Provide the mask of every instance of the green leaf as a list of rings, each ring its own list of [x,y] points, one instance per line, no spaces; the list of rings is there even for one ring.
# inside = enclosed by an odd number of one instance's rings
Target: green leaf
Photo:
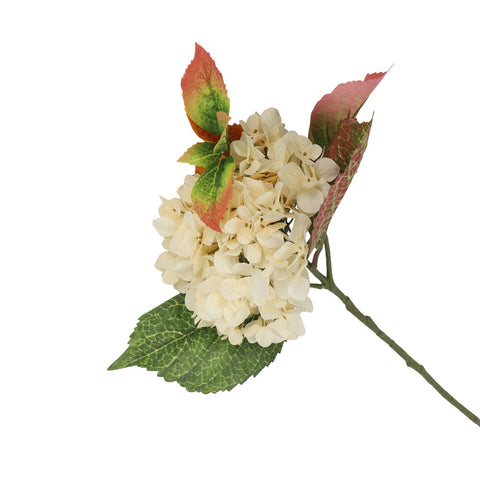
[[[206,167],[206,168],[215,163],[220,157],[223,152],[219,153],[215,152],[216,144],[211,142],[198,142],[187,150],[179,159],[178,162],[182,162],[191,164],[197,166]]]
[[[216,231],[221,232],[219,222],[224,213],[233,194],[233,172],[235,168],[235,162],[230,155],[207,168],[201,175],[195,184],[192,190],[192,200],[194,209],[198,214],[202,221],[209,227]]]
[[[215,146],[213,151],[216,153],[221,154],[229,150],[230,140],[229,142],[228,130],[228,126],[227,124],[221,135],[219,140]]]
[[[251,375],[255,376],[273,361],[282,348],[283,344],[273,344],[265,349],[256,343],[251,344],[245,341],[240,345],[233,345],[227,340],[221,340],[215,328],[196,328],[191,313],[185,306],[183,294],[179,294],[142,316],[130,338],[129,347],[108,369],[113,370],[134,366],[139,366],[156,372],[167,381],[175,381],[190,391],[196,391],[204,393],[213,393],[225,390],[230,390],[237,385],[244,383]]]

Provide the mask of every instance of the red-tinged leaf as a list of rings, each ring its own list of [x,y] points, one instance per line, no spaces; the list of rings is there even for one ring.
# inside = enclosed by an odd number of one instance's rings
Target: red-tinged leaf
[[[178,160],[178,162],[189,163],[189,164],[201,167],[208,167],[214,163],[218,160],[222,152],[218,153],[215,150],[216,144],[207,142],[199,142],[194,145],[187,150]]]
[[[187,117],[193,130],[197,135],[198,137],[207,142],[211,142],[215,143],[219,140],[220,136],[220,135],[208,132],[200,127],[187,115]]]
[[[232,142],[240,139],[243,131],[243,128],[238,124],[228,125],[228,133],[230,141]]]
[[[217,112],[223,112],[228,115],[230,103],[222,76],[215,63],[208,53],[199,45],[195,43],[195,53],[194,58],[187,68],[181,83],[186,112],[191,122],[192,122],[201,129],[212,134],[219,135],[222,133],[224,127],[217,117]]]
[[[325,153],[325,156],[334,160],[339,165],[341,174],[345,171],[349,164],[352,158],[352,154],[357,146],[365,137],[367,135],[370,128],[371,122],[358,123],[353,117],[342,121],[340,127],[335,134],[330,143]]]
[[[192,190],[192,198],[194,210],[196,211],[203,222],[209,227],[218,232],[221,232],[219,221],[228,207],[228,203],[233,195],[233,172],[235,168],[235,163],[232,157],[228,156],[215,164],[207,168],[198,179]]]
[[[332,147],[331,153],[340,152],[339,164],[347,165],[345,170],[336,179],[334,183],[330,188],[327,196],[313,222],[313,226],[310,243],[310,253],[316,248],[322,248],[322,235],[326,230],[332,217],[345,194],[358,168],[368,143],[368,138],[372,122],[359,123],[354,119],[348,119],[342,121],[334,138],[331,143],[342,147]],[[329,157],[335,160],[338,160],[334,157]]]
[[[188,117],[193,130],[201,139],[207,142],[211,142],[215,143],[219,141],[220,135],[213,134],[206,131],[202,129],[197,125]],[[240,140],[243,130],[240,124],[234,124],[232,125],[228,125],[228,134],[231,141]]]
[[[363,81],[354,81],[338,85],[331,93],[324,96],[315,106],[312,112],[309,133],[309,138],[315,143],[325,148],[329,145],[341,121],[345,119],[355,117],[361,107],[378,84],[386,74],[387,72],[368,74]]]
[[[225,112],[221,111],[220,111],[216,113],[217,119],[219,126],[222,130],[222,133],[226,127],[227,128],[229,122],[231,118]]]

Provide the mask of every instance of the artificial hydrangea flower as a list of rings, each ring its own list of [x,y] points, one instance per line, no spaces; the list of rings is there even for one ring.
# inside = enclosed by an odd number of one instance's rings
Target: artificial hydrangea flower
[[[240,124],[229,125],[230,100],[222,76],[208,52],[196,44],[194,57],[181,81],[185,110],[192,128],[203,141],[193,144],[178,160],[195,167],[196,174],[187,176],[183,185],[177,190],[178,198],[163,200],[155,226],[164,239],[162,244],[165,250],[156,262],[165,282],[174,286],[180,293],[142,316],[131,337],[128,348],[108,369],[113,370],[136,365],[155,371],[169,381],[176,381],[190,391],[208,393],[231,389],[270,364],[282,348],[282,342],[305,334],[300,312],[313,310],[309,295],[310,283],[307,268],[321,282],[311,287],[324,288],[337,296],[351,313],[387,344],[445,398],[475,424],[480,425],[480,418],[462,405],[437,383],[425,369],[379,328],[373,320],[361,313],[333,281],[327,230],[332,217],[357,171],[368,141],[372,120],[359,123],[355,115],[387,72],[369,74],[362,80],[340,84],[317,102],[310,117],[309,138],[285,129],[278,111],[270,108],[261,114],[256,113]],[[327,270],[326,276],[317,269],[318,256],[324,244]],[[323,145],[335,161],[322,156]],[[310,264],[306,257],[315,251]]]
[[[296,199],[298,209],[306,214],[311,215],[316,214],[327,195],[330,187],[329,182],[333,181],[339,174],[339,166],[331,159],[325,157],[321,158],[311,165],[308,163],[297,164],[292,162],[282,167],[278,173],[279,178],[284,182],[286,191],[289,199]]]
[[[321,156],[321,148],[295,132],[286,130],[276,109],[268,109],[260,115],[256,113],[240,124],[243,130],[239,140],[231,142],[230,151],[235,163],[233,195],[220,222],[221,232],[214,231],[203,223],[194,209],[191,194],[199,175],[188,175],[178,191],[179,198],[168,200],[162,199],[158,218],[153,222],[157,230],[165,239],[162,246],[167,250],[159,256],[155,266],[162,271],[164,281],[185,294],[185,305],[192,313],[198,327],[215,327],[220,335],[234,344],[240,344],[245,338],[252,343],[256,342],[264,347],[303,335],[305,330],[299,312],[312,310],[312,303],[308,297],[309,287],[306,235],[311,225],[310,216],[316,212],[328,192],[329,184],[339,174],[339,167],[331,160]]]

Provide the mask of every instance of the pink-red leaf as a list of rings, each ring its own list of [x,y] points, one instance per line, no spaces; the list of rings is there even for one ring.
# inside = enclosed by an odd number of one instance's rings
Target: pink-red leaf
[[[233,172],[235,168],[235,162],[230,155],[207,168],[198,179],[192,190],[192,200],[194,209],[205,224],[214,230],[221,232],[219,221],[228,207],[228,203],[233,195]]]
[[[325,153],[325,156],[334,160],[339,165],[341,174],[345,171],[349,165],[352,159],[352,155],[355,149],[358,145],[366,136],[368,139],[368,133],[370,129],[371,122],[358,123],[355,118],[349,118],[341,122],[340,126],[331,141]]]
[[[327,150],[331,154],[330,158],[338,162],[341,167],[344,166],[344,171],[336,179],[334,183],[330,188],[327,196],[313,222],[313,228],[310,243],[310,253],[317,247],[321,248],[321,243],[322,235],[326,230],[332,217],[345,194],[358,168],[367,145],[372,121],[362,123],[358,123],[356,119],[347,119],[342,121],[331,143],[332,147]]]
[[[310,140],[324,148],[328,146],[342,120],[355,117],[359,110],[382,79],[387,72],[381,73],[368,74],[363,81],[354,81],[338,85],[331,93],[324,96],[315,106],[312,112],[309,133]]]
[[[219,135],[222,133],[224,126],[217,116],[217,112],[223,112],[228,115],[230,103],[222,76],[215,63],[208,53],[199,45],[195,43],[195,53],[194,58],[187,68],[181,83],[186,112],[189,119],[198,129],[194,127],[194,130],[204,131],[214,135]],[[209,141],[213,139],[204,138],[205,135],[200,138]]]

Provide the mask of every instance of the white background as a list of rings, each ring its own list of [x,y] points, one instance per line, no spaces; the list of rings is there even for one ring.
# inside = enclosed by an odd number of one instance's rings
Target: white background
[[[314,102],[341,82],[363,78],[364,74],[393,67],[362,110],[363,121],[376,111],[370,142],[360,170],[330,226],[336,282],[352,299],[466,406],[480,413],[479,203],[479,33],[475,1],[402,1],[259,2],[61,1],[28,2],[11,0],[0,3],[0,93],[1,323],[1,477],[7,479],[319,479],[480,479],[480,429],[453,408],[373,334],[345,311],[341,303],[327,292],[312,291],[315,312],[304,316],[308,334],[286,345],[274,364],[233,392],[210,395],[195,394],[137,367],[108,373],[106,367],[122,353],[138,316],[175,294],[153,267],[162,243],[151,224],[161,196],[172,197],[191,167],[174,162],[196,139],[185,118],[179,82],[193,56],[195,40],[212,54],[228,85],[233,121],[273,106],[279,109],[287,128],[306,134]]]

